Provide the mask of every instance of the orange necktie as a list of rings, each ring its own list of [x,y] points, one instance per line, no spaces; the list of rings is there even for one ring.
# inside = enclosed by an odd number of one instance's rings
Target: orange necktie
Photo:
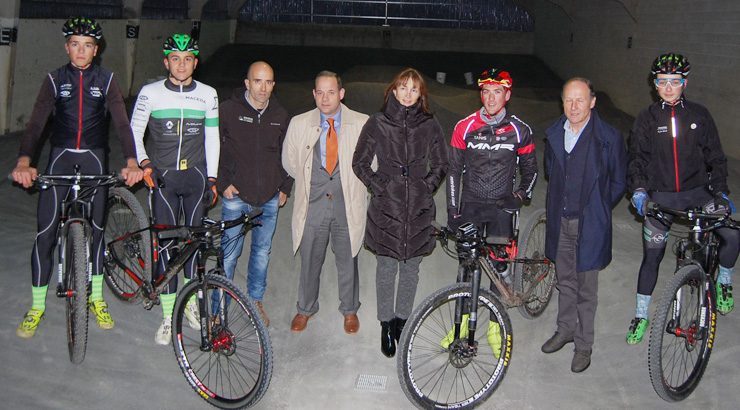
[[[329,124],[329,129],[326,136],[326,170],[330,176],[333,172],[337,163],[338,155],[338,144],[336,131],[334,127],[334,118],[328,118],[327,120]]]

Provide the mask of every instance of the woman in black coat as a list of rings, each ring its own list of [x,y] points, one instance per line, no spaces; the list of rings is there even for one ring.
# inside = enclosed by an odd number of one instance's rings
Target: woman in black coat
[[[381,323],[381,350],[388,358],[395,355],[395,344],[412,309],[418,281],[419,266],[423,256],[431,253],[435,245],[431,225],[435,217],[434,193],[442,181],[448,165],[446,146],[441,127],[429,110],[427,88],[421,75],[416,69],[408,68],[397,74],[385,91],[385,101],[382,111],[372,115],[363,128],[353,157],[353,171],[370,190],[373,196],[369,204],[365,246],[377,255],[376,283],[378,319]],[[377,172],[370,167],[377,157]],[[397,295],[395,289],[397,271],[399,275]]]

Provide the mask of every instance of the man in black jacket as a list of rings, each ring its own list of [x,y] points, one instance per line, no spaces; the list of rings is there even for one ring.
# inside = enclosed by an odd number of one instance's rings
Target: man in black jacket
[[[282,167],[281,160],[282,147],[289,120],[288,113],[271,95],[275,84],[273,68],[265,62],[259,61],[250,65],[244,87],[235,90],[231,98],[220,106],[220,134],[222,139],[218,186],[223,195],[222,219],[227,220],[237,218],[243,213],[250,213],[255,206],[263,209],[258,221],[260,225],[253,227],[247,278],[247,286],[249,297],[254,300],[266,325],[270,325],[262,303],[266,285],[267,271],[272,241],[276,226],[278,208],[285,204],[292,187],[293,180]],[[240,235],[241,226],[226,231],[222,240],[224,247],[224,268],[228,277],[233,278],[235,267],[242,250],[244,237]]]

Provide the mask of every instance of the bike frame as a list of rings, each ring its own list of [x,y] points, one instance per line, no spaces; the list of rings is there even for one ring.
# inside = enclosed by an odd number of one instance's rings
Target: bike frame
[[[205,301],[205,292],[208,287],[205,269],[205,261],[208,256],[216,256],[216,267],[210,270],[220,275],[223,270],[221,248],[213,242],[223,231],[241,224],[246,231],[250,225],[250,221],[261,213],[260,209],[251,214],[229,221],[218,222],[204,217],[204,226],[197,227],[185,226],[154,224],[142,229],[129,233],[114,241],[123,241],[135,235],[140,235],[146,232],[150,233],[152,244],[152,270],[156,269],[155,265],[157,250],[156,246],[159,240],[170,239],[183,239],[184,244],[175,246],[178,251],[177,256],[168,262],[168,266],[164,273],[157,279],[150,282],[141,277],[133,270],[126,266],[116,254],[112,252],[113,261],[139,286],[139,292],[145,299],[143,304],[145,309],[150,310],[155,304],[159,304],[159,296],[170,281],[184,266],[193,255],[199,252],[202,257],[197,266],[197,279],[199,285],[198,298],[198,305],[201,321],[201,349],[208,350],[212,347],[209,339],[210,325],[202,322],[210,316]],[[229,319],[225,317],[225,309],[219,309],[223,316],[218,318],[221,323],[227,323]],[[221,295],[218,303],[228,303],[228,298]]]

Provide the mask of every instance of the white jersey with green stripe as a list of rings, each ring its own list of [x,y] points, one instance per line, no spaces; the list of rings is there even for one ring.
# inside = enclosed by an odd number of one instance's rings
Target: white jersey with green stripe
[[[218,97],[214,88],[194,80],[187,86],[176,85],[166,79],[143,86],[137,98],[131,118],[131,126],[135,139],[137,158],[140,163],[146,159],[151,160],[158,169],[183,170],[197,166],[206,170],[208,177],[217,178],[220,145],[218,119]],[[144,136],[147,125],[149,129],[150,150],[152,155],[148,154],[144,144]]]

